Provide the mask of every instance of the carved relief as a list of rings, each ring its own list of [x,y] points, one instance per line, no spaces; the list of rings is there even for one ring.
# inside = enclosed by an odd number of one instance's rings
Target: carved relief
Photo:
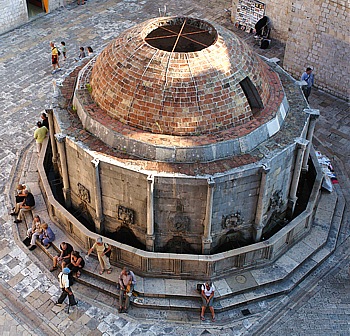
[[[224,216],[223,214],[222,219],[222,228],[226,229],[234,227],[232,228],[234,228],[238,227],[244,224],[244,219],[240,212],[236,211],[238,212]]]
[[[181,201],[182,200],[177,200],[176,207],[176,213],[172,215],[171,215],[169,220],[171,225],[175,231],[184,233],[189,231],[190,221],[190,217],[186,216],[184,213],[184,207]]]
[[[272,210],[272,211],[276,210],[280,210],[280,209],[283,205],[284,204],[282,196],[282,191],[280,190],[278,191],[276,191],[270,199],[270,203],[269,206],[268,211]]]
[[[120,205],[118,207],[118,220],[122,221],[122,223],[127,225],[134,224],[134,212],[133,210]]]
[[[79,197],[82,201],[90,203],[90,194],[88,189],[80,183],[78,183],[78,195]]]
[[[177,212],[174,216],[170,218],[171,223],[174,229],[179,232],[185,232],[189,230],[190,218],[182,213]]]

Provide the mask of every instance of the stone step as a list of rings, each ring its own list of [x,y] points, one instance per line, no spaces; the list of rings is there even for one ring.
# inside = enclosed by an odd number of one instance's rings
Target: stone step
[[[323,261],[332,253],[336,245],[342,220],[345,203],[339,187],[335,186],[333,193],[323,192],[319,200],[314,220],[309,234],[293,246],[282,256],[269,265],[259,268],[250,269],[245,272],[223,278],[215,281],[216,291],[214,305],[217,312],[223,312],[252,303],[290,292],[294,288]],[[187,311],[197,313],[200,306],[200,296],[196,289],[197,283],[202,283],[203,279],[193,280],[187,280],[152,278],[144,278],[137,276],[137,284],[134,291],[137,296],[133,299],[132,305],[143,311],[149,309]],[[112,274],[98,275],[99,264],[96,258],[92,257],[87,262],[79,282],[117,299],[116,282],[120,272],[120,268],[114,266]],[[59,243],[63,241],[69,242],[84,256],[87,251],[82,251],[72,239],[53,222],[52,226],[56,235],[56,242],[48,249],[42,248],[50,258],[57,254]],[[35,184],[37,180],[36,165],[37,155],[29,151],[31,159],[25,161],[25,182]],[[43,218],[49,218],[44,203],[39,202],[40,206],[35,209]],[[35,190],[35,198],[42,199],[40,189]]]
[[[331,194],[325,193],[321,195],[313,225],[307,239],[297,243],[282,256],[269,266],[259,269],[254,269],[238,275],[215,281],[216,293],[214,307],[217,312],[222,312],[254,302],[263,300],[290,292],[294,288],[323,261],[331,254],[335,247],[340,227],[345,204],[342,195],[335,192]],[[199,294],[196,290],[196,284],[201,281],[191,280],[177,280],[153,278],[143,278],[137,277],[136,294],[131,305],[145,309],[178,310],[197,312],[201,303]],[[105,294],[118,298],[119,294],[116,288],[116,280],[120,272],[120,268],[114,268],[112,274],[97,275],[98,261],[91,257],[77,282],[98,290]],[[56,226],[57,237],[55,246],[45,251],[51,258],[57,253],[57,245],[62,240],[75,244]],[[329,226],[322,224],[329,221]]]

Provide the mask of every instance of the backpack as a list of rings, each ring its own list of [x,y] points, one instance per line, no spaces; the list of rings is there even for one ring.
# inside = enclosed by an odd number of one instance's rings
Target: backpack
[[[106,255],[109,259],[111,255],[111,250],[107,252],[106,251],[108,250],[109,246],[104,243],[104,247],[105,257]]]
[[[56,48],[58,52],[58,56],[62,55],[61,54],[60,50],[56,47]]]

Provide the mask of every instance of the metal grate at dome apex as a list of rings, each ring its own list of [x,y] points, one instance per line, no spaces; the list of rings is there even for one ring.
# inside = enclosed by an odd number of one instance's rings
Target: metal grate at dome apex
[[[172,22],[166,21],[164,25],[157,28],[148,34],[145,41],[152,46],[158,49],[170,52],[196,52],[211,46],[215,41],[217,37],[216,29],[210,25],[202,21],[186,18],[178,18]]]

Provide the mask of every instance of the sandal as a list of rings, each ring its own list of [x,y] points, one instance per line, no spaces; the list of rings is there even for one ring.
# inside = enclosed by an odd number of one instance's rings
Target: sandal
[[[111,274],[112,270],[111,268],[107,270],[107,274]]]
[[[204,316],[200,316],[201,320],[204,321],[205,321],[205,317]]]
[[[102,270],[98,272],[100,273],[98,274],[102,275],[104,272],[104,270]]]
[[[212,322],[216,322],[216,318],[214,316],[212,319]]]

